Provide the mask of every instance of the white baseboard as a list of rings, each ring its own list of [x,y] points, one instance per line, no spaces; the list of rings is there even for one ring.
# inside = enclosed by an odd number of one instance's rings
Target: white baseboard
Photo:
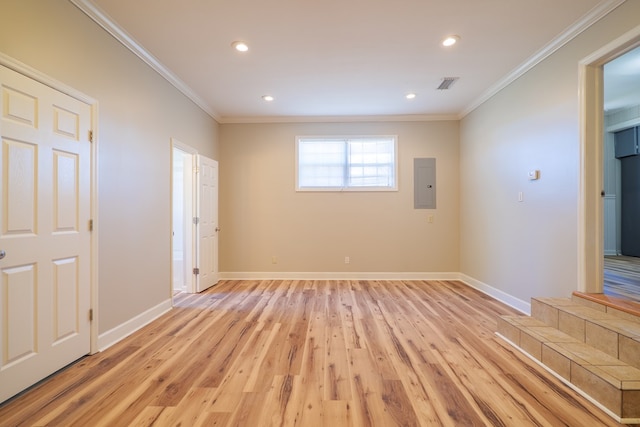
[[[464,274],[460,273],[460,280],[472,287],[519,311],[530,316],[531,310],[531,304],[521,300],[511,295]]]
[[[220,272],[219,276],[221,280],[460,280],[461,276],[460,273],[454,272]]]
[[[98,347],[99,351],[103,351],[145,326],[172,309],[172,300],[168,299],[140,314],[120,325],[110,330],[103,333],[98,336]]]

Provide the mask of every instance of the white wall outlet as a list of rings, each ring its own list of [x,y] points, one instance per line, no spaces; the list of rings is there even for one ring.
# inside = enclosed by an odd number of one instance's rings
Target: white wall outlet
[[[277,264],[278,262],[278,260],[277,255],[276,257],[275,255],[271,257],[271,263],[273,264]]]
[[[434,221],[434,215],[428,215],[427,220],[428,223],[433,223]]]
[[[345,256],[344,261],[345,264],[350,264],[350,258],[349,256]]]

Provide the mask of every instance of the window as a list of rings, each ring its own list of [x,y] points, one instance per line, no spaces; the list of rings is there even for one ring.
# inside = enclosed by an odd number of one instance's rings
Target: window
[[[334,191],[338,190],[363,191],[392,191],[397,190],[396,136],[359,136],[357,137],[298,137],[296,147],[297,175],[296,189],[300,191]]]

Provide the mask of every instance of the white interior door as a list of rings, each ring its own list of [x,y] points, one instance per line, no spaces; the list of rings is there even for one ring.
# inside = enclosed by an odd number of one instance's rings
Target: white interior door
[[[82,356],[90,352],[90,274],[91,240],[89,227],[91,166],[89,134],[91,122],[91,107],[84,103],[0,65],[0,200],[2,204],[0,215],[0,260],[0,402],[5,400]]]
[[[218,219],[218,162],[197,154],[196,163],[197,200],[196,205],[197,219],[196,271],[196,291],[200,292],[218,283],[218,234],[219,230]]]

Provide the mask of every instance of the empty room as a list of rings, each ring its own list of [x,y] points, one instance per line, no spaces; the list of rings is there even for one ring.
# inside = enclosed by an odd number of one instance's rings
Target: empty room
[[[445,1],[394,1],[250,2],[142,0],[1,0],[0,22],[0,426],[485,426],[611,426],[640,424],[640,254],[636,235],[640,189],[634,163],[640,152],[640,2],[635,0]]]

